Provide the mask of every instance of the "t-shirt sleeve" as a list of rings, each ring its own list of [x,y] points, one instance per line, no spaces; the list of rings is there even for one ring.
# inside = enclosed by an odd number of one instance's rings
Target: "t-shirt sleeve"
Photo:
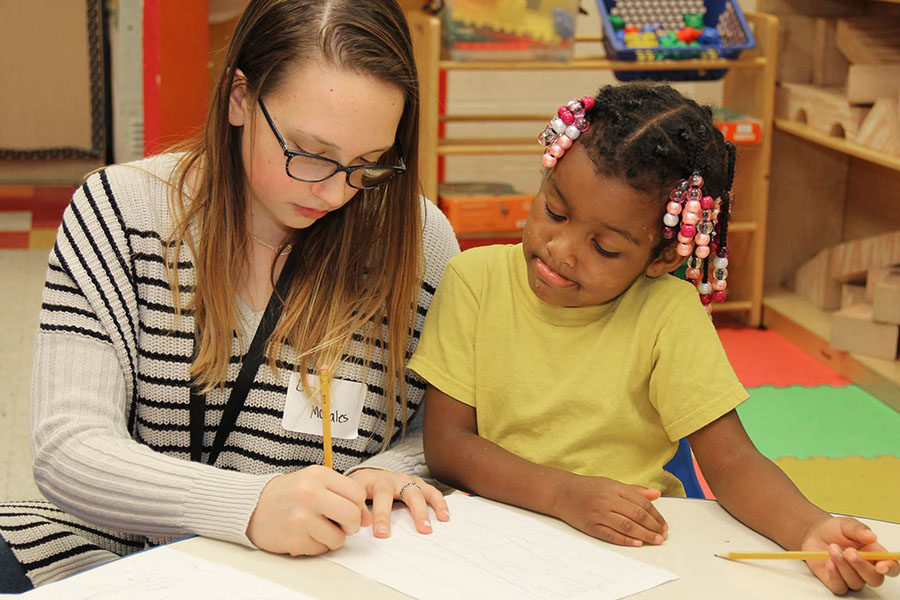
[[[471,406],[475,405],[475,341],[479,299],[477,285],[465,270],[473,264],[464,253],[450,261],[426,316],[422,333],[415,353],[408,364],[408,368],[432,385],[455,399]]]
[[[749,397],[732,368],[711,320],[699,302],[694,291],[675,303],[668,315],[664,316],[653,351],[653,364],[650,380],[650,399],[657,411],[669,439],[676,441],[696,431],[732,410]]]

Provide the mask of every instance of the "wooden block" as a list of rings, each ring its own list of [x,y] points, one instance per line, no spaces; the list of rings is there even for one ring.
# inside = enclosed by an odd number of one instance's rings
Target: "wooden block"
[[[866,302],[865,296],[866,288],[865,284],[853,282],[849,282],[841,285],[841,292],[840,307],[842,308]]]
[[[877,284],[875,291],[873,303],[873,318],[876,322],[900,325],[900,273],[895,273],[890,275]]]
[[[895,273],[900,276],[900,266],[894,265],[887,267],[879,267],[871,269],[867,272],[865,294],[865,302],[869,303],[873,303],[874,299],[875,290],[878,284],[890,275]]]
[[[887,234],[849,241],[839,244],[831,249],[830,275],[833,279],[843,282],[863,279],[868,271],[874,268],[900,264],[900,231],[896,231]]]
[[[779,15],[836,16],[860,16],[865,14],[864,7],[860,4],[838,0],[756,0],[756,11]]]
[[[898,102],[888,98],[879,98],[874,104],[861,125],[855,139],[856,143],[864,145],[888,154],[900,155],[900,117],[898,117]]]
[[[812,83],[821,86],[841,86],[845,84],[848,72],[849,62],[838,48],[836,41],[836,19],[830,18],[816,18],[815,23],[815,33],[811,50],[812,62]]]
[[[840,137],[854,141],[859,128],[867,113],[867,109],[853,106],[849,103],[842,88],[827,88],[804,84],[784,83],[778,86],[776,96],[776,115],[793,121],[804,122],[823,134]]]
[[[900,339],[900,327],[890,324],[876,323],[872,318],[873,305],[865,304],[859,304],[835,312],[832,316],[831,324],[830,345],[834,349],[866,355],[889,360],[896,360]]]
[[[847,95],[848,101],[852,104],[871,104],[880,98],[897,98],[900,93],[900,64],[890,65],[875,65],[853,64],[849,66],[846,84]]]
[[[778,38],[779,36],[778,61],[776,72],[776,78],[777,82],[800,83],[811,83],[813,70],[813,50],[815,46],[816,18],[807,16],[792,16],[779,17]]]
[[[829,247],[818,253],[809,261],[800,266],[792,278],[792,287],[795,293],[807,299],[818,307],[827,310],[834,310],[841,307],[841,283],[830,277],[832,255],[832,251]]]
[[[877,18],[843,18],[837,20],[836,39],[837,45],[840,50],[851,63],[874,64],[885,64],[900,63],[900,24],[893,20]]]

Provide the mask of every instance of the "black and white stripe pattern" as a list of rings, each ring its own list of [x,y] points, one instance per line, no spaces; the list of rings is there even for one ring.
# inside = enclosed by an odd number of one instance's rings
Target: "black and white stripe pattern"
[[[33,447],[35,480],[52,503],[0,505],[0,531],[37,585],[153,543],[196,533],[249,545],[244,531],[261,489],[274,475],[322,462],[321,437],[286,431],[281,424],[286,388],[296,358],[288,347],[281,350],[277,376],[266,364],[260,368],[236,425],[216,463],[217,469],[189,461],[189,367],[193,344],[193,316],[185,310],[177,323],[164,263],[164,242],[171,230],[166,181],[177,157],[167,154],[128,165],[114,166],[94,175],[77,191],[60,227],[47,272],[33,374]],[[368,368],[363,363],[365,349],[356,337],[335,377],[363,382],[368,390],[357,440],[335,440],[334,468],[343,471],[365,464],[424,475],[420,432],[399,442],[400,412],[388,432],[395,444],[387,452],[378,454],[384,436],[384,367],[381,343],[373,350]],[[448,222],[430,202],[425,202],[424,242],[427,266],[415,316],[415,343],[443,269],[459,248]],[[244,352],[235,338],[225,388],[208,393],[204,445],[208,451]],[[418,411],[425,384],[410,373],[406,379],[408,419]],[[180,274],[183,303],[189,300],[194,276],[192,262],[182,259]]]

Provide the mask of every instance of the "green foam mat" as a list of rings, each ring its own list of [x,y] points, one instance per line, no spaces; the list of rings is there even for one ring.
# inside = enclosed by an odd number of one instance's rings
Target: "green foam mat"
[[[749,389],[750,398],[737,410],[749,435],[761,453],[770,458],[793,457],[804,459],[817,456],[837,459],[852,456],[871,458],[883,455],[900,456],[900,414],[855,385],[836,387],[827,386],[807,387],[796,386],[782,387],[763,386]]]

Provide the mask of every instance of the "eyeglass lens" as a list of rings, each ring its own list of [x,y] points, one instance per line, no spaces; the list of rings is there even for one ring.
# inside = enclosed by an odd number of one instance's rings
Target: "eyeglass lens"
[[[315,157],[311,157],[300,155],[293,155],[289,163],[288,169],[291,176],[298,179],[312,182],[325,180],[331,176],[337,171],[337,167],[329,161]],[[351,186],[364,189],[374,187],[388,180],[395,174],[395,169],[374,165],[366,168],[356,169],[349,172],[349,182]]]

